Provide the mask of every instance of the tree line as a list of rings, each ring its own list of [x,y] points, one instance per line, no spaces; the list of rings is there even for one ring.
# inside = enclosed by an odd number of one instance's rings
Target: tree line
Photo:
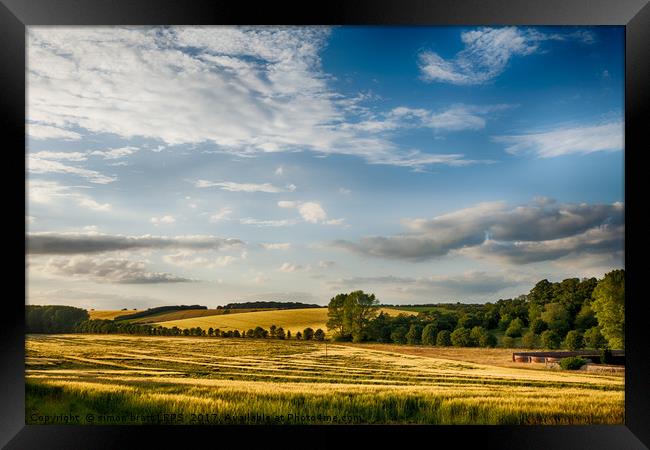
[[[600,349],[605,348],[624,349],[625,270],[616,270],[606,274],[602,279],[590,278],[581,279],[571,278],[554,283],[545,279],[538,282],[528,294],[512,299],[502,299],[494,303],[476,304],[450,304],[431,310],[419,312],[417,316],[399,315],[395,317],[379,312],[379,303],[374,295],[358,291],[335,296],[329,301],[327,327],[333,334],[334,340],[360,342],[367,341],[425,345],[469,347],[495,347],[498,341],[497,334],[502,335],[501,343],[502,347],[515,347],[520,340],[522,347],[556,349],[562,347],[572,350],[584,348]]]
[[[76,324],[70,332],[100,334],[123,334],[169,336],[200,336],[230,338],[248,338],[289,340],[287,339],[325,341],[325,332],[319,328],[315,330],[310,327],[305,328],[302,332],[298,331],[293,337],[291,332],[275,325],[271,325],[268,330],[260,326],[246,330],[223,330],[212,328],[204,329],[200,327],[194,327],[182,329],[176,326],[170,328],[158,325],[142,324],[136,324],[104,319],[83,320]]]

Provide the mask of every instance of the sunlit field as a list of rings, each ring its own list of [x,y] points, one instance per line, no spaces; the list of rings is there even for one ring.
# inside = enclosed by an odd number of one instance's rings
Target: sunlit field
[[[187,328],[200,327],[205,330],[212,328],[224,331],[235,330],[245,331],[260,326],[268,329],[271,325],[275,325],[293,333],[302,332],[305,328],[310,327],[315,330],[319,328],[327,330],[326,324],[328,316],[328,308],[306,308],[304,309],[290,309],[247,312],[243,314],[230,314],[212,315],[185,319],[160,321],[155,324],[171,328],[175,326],[183,329]],[[409,315],[418,314],[414,312],[400,311],[389,308],[380,308],[384,313],[392,315],[405,314]]]
[[[457,349],[453,359],[394,352],[396,346],[360,346],[304,341],[108,335],[28,335],[26,342],[26,423],[43,423],[43,417],[70,415],[78,417],[78,423],[112,424],[119,423],[258,423],[493,424],[619,424],[624,420],[624,378],[620,376],[548,369],[535,370],[461,361],[463,349]]]

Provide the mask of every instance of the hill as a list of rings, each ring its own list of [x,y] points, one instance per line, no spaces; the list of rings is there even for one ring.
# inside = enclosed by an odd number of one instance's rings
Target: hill
[[[245,331],[258,326],[268,329],[271,325],[275,325],[295,334],[298,331],[302,332],[305,328],[310,327],[315,330],[320,328],[326,331],[328,308],[306,308],[302,309],[289,309],[260,311],[234,314],[216,315],[158,322],[155,324],[171,328],[175,326],[181,329],[199,327],[205,330],[212,328],[224,331],[235,330]],[[405,314],[416,314],[415,312],[401,311],[388,308],[380,308],[384,313],[392,315]]]

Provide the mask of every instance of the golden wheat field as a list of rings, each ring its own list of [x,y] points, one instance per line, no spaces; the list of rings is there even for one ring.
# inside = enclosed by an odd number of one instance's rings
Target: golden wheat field
[[[143,311],[141,310],[88,310],[89,319],[94,320],[112,320],[116,317],[122,315],[130,314]]]
[[[186,424],[279,423],[470,424],[622,424],[624,417],[624,380],[623,376],[553,370],[530,370],[400,353],[376,345],[370,348],[310,341],[285,341],[264,339],[138,336],[116,335],[28,335],[26,342],[26,423],[44,423],[45,418],[67,416],[74,423],[112,424],[117,423],[181,423]]]
[[[232,314],[214,315],[175,320],[168,320],[157,322],[155,324],[171,328],[175,326],[181,329],[199,327],[205,330],[212,328],[224,331],[235,330],[245,331],[260,326],[267,329],[272,325],[284,328],[285,331],[290,331],[294,334],[298,331],[302,332],[305,328],[310,327],[315,330],[320,328],[326,331],[328,308],[302,308],[300,309],[291,309],[260,311]],[[416,313],[400,311],[388,308],[381,308],[383,312],[390,315],[407,314],[418,314]]]

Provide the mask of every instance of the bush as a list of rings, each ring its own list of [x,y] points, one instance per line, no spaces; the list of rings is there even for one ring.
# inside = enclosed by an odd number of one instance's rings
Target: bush
[[[541,335],[541,339],[543,347],[550,349],[558,349],[560,346],[561,339],[559,335],[555,331],[551,330],[545,330]]]
[[[587,363],[585,359],[578,357],[568,357],[560,360],[560,367],[565,370],[577,370]]]
[[[312,340],[314,335],[314,331],[312,328],[308,327],[304,329],[302,335],[304,340]]]
[[[409,329],[409,330],[405,336],[408,344],[419,344],[421,339],[422,331],[421,327],[420,326],[416,324],[412,324]]]
[[[485,341],[487,333],[487,332],[483,327],[479,326],[476,326],[471,329],[470,334],[471,346],[484,346],[480,344],[482,340]]]
[[[437,334],[436,343],[437,346],[450,346],[451,344],[451,333],[447,330],[442,330]]]
[[[564,345],[567,349],[572,350],[578,350],[584,348],[584,342],[583,335],[579,331],[573,330],[568,332],[566,336],[564,341]]]
[[[315,331],[314,335],[314,339],[318,341],[324,341],[325,337],[325,334],[323,330],[319,328]]]
[[[467,328],[460,327],[456,329],[451,333],[451,342],[453,346],[460,347],[467,347],[471,345],[471,341],[470,332]]]

